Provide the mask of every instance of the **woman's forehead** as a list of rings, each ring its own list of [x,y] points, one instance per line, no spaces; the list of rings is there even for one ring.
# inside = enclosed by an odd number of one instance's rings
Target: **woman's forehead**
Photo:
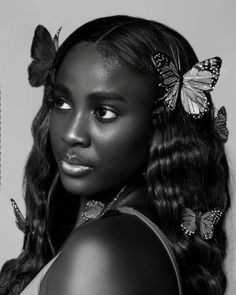
[[[98,46],[97,43],[87,42],[81,42],[70,49],[70,50],[65,56],[59,68],[60,72],[63,67],[63,71],[70,70],[75,68],[78,70],[85,68],[93,68],[93,69],[97,68],[101,68],[109,74],[113,74],[113,72],[122,71],[123,74],[127,73],[129,75],[145,78],[142,80],[146,81],[150,80],[150,73],[145,74],[135,67],[128,62],[124,60],[113,50],[108,47]]]
[[[73,91],[81,91],[79,92],[87,91],[102,90],[116,92],[122,92],[122,95],[147,95],[150,90],[149,86],[146,82],[144,75],[134,70],[128,65],[121,61],[115,55],[107,56],[106,57],[98,50],[94,44],[79,44],[71,49],[65,57],[58,71],[56,79],[56,83],[62,84]]]
[[[63,71],[69,67],[70,70],[74,68],[81,69],[89,67],[89,68],[102,67],[107,71],[116,70],[120,68],[122,63],[119,59],[118,56],[113,54],[109,55],[106,54],[106,57],[102,52],[102,51],[98,49],[95,43],[87,42],[83,42],[78,44],[71,48],[71,49],[66,55],[63,60],[61,66],[60,64],[59,72],[63,67]]]

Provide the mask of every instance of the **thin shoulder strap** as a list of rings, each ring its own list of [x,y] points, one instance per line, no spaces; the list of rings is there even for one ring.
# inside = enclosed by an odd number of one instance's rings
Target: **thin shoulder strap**
[[[183,294],[181,277],[180,272],[175,256],[168,240],[164,233],[161,230],[161,229],[148,218],[140,212],[135,209],[131,207],[118,207],[117,210],[123,213],[126,213],[134,215],[138,217],[152,229],[158,237],[162,243],[168,254],[172,263],[176,276],[178,285],[179,295]]]

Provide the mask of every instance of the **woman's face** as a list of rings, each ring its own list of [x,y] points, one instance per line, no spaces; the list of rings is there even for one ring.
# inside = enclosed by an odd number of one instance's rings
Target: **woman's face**
[[[52,148],[59,170],[61,180],[65,189],[74,194],[89,196],[102,192],[108,191],[121,184],[143,169],[148,162],[151,131],[153,95],[144,78],[129,67],[120,63],[117,59],[105,58],[98,52],[94,45],[79,44],[66,55],[57,73],[54,94],[55,100],[50,119],[50,136]]]

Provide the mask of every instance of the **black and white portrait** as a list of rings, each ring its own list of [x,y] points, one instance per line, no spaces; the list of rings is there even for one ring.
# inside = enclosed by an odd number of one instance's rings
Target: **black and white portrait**
[[[0,16],[0,76],[1,98],[0,105],[1,133],[0,160],[0,295],[144,295],[148,294],[173,295],[233,295],[236,285],[236,225],[235,182],[236,160],[234,151],[236,146],[235,121],[236,41],[234,37],[236,26],[234,1],[188,1],[154,0],[135,2],[130,0],[110,1],[27,1],[1,3]]]

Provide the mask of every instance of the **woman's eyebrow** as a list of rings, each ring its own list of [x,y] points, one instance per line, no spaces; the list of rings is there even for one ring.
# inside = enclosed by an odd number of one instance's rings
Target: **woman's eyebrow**
[[[63,93],[70,94],[70,90],[65,86],[62,84],[58,84],[58,83],[54,85],[54,91],[59,90],[57,91],[62,91]]]
[[[127,103],[127,100],[122,96],[118,94],[113,92],[101,91],[96,91],[88,94],[87,98],[92,101],[99,100],[111,100],[120,101],[126,103]],[[70,91],[67,87],[62,84],[58,84],[58,83],[54,85],[54,91],[60,91],[64,93],[69,96],[70,95]]]
[[[122,96],[118,94],[113,92],[99,91],[100,92],[95,92],[88,94],[88,99],[93,100],[115,100],[120,101],[126,103],[127,103],[127,100]]]

